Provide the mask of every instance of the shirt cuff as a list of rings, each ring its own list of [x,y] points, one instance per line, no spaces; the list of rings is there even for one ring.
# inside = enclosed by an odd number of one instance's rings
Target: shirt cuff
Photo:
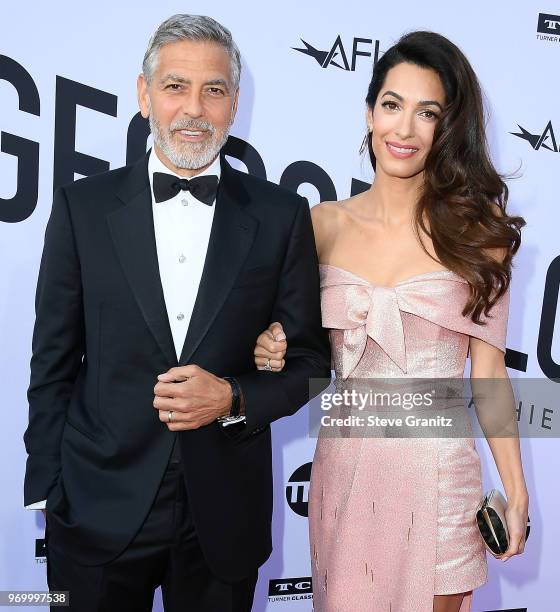
[[[29,505],[25,506],[25,509],[32,510],[42,510],[46,509],[46,500],[42,500]]]
[[[243,423],[247,420],[246,419],[245,415],[239,415],[241,416],[233,417],[223,417],[219,419],[218,420],[220,426],[224,428],[238,423]]]

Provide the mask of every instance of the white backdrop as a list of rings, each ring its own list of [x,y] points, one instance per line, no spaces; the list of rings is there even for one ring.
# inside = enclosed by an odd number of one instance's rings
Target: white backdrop
[[[50,212],[55,154],[63,157],[63,140],[71,131],[73,108],[64,108],[66,79],[104,92],[111,111],[77,106],[75,150],[118,167],[125,163],[128,125],[136,113],[135,82],[149,36],[162,19],[180,11],[211,15],[231,29],[243,55],[240,109],[232,134],[250,143],[262,157],[268,178],[278,183],[288,165],[301,160],[317,165],[303,170],[310,181],[322,171],[332,181],[339,199],[350,196],[352,179],[371,180],[370,164],[357,154],[365,130],[364,101],[374,58],[358,54],[352,71],[353,45],[362,53],[384,52],[405,30],[430,29],[448,36],[467,53],[484,87],[490,116],[488,131],[492,155],[503,173],[519,172],[511,186],[510,209],[528,220],[513,280],[508,346],[511,350],[512,376],[560,379],[560,346],[554,335],[560,259],[552,264],[545,300],[546,273],[558,254],[558,186],[560,130],[559,38],[549,21],[549,34],[537,33],[539,13],[550,13],[552,8],[534,0],[513,3],[472,0],[462,7],[444,0],[382,2],[255,2],[231,3],[224,0],[193,0],[188,4],[164,0],[149,5],[116,1],[42,3],[36,0],[5,6],[0,24],[0,326],[0,361],[3,425],[0,430],[2,500],[0,508],[0,589],[45,589],[45,566],[40,549],[44,526],[41,514],[22,509],[22,486],[25,458],[22,436],[27,422],[26,389],[28,385],[34,294],[45,226]],[[489,583],[475,594],[474,610],[526,609],[541,612],[556,609],[552,602],[558,582],[559,500],[555,485],[560,463],[558,448],[558,407],[550,405],[549,439],[523,439],[524,462],[531,498],[531,533],[525,555],[503,564],[490,559]],[[311,461],[315,441],[308,438],[306,409],[274,426],[275,511],[273,556],[261,570],[254,610],[312,610],[305,578],[310,575],[306,519],[291,508],[304,514],[308,483],[305,474],[289,479],[299,467]],[[32,141],[31,150],[38,149],[39,169],[27,162],[18,182],[18,158],[11,153],[16,137]],[[17,64],[28,72],[39,96],[24,94],[29,105],[20,109],[13,76]],[[302,40],[320,51],[330,51],[339,35],[350,69],[346,71],[342,48],[328,66],[292,48],[306,48]],[[484,464],[485,488],[499,484],[485,441],[476,441]],[[320,200],[319,190],[305,182],[297,190],[314,204]],[[543,405],[537,405],[530,427],[535,434],[540,433]],[[33,212],[33,188],[38,180],[38,200]]]

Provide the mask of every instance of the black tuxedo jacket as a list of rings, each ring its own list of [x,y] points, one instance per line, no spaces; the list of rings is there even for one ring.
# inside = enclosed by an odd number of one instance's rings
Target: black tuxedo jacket
[[[307,402],[309,377],[330,377],[330,351],[327,336],[321,325],[318,265],[308,203],[303,198],[273,184],[232,169],[224,159],[215,212],[202,278],[182,353],[177,363],[158,268],[146,155],[137,164],[87,178],[57,190],[47,228],[38,282],[30,385],[28,393],[30,418],[24,438],[28,455],[25,483],[25,505],[46,498],[50,530],[57,531],[68,555],[83,564],[107,563],[125,549],[147,514],[167,464],[175,435],[180,443],[190,507],[203,552],[213,572],[227,580],[239,580],[265,561],[271,552],[272,483],[270,422],[295,411]],[[244,432],[234,437],[216,423],[177,434],[169,431],[152,406],[157,375],[174,366],[194,363],[218,376],[236,376],[245,396],[247,421]],[[253,351],[257,336],[274,320],[282,322],[289,342],[284,372],[276,373],[255,370]]]

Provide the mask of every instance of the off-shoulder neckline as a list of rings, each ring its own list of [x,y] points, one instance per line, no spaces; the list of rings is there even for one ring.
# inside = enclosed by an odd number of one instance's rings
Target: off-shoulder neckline
[[[391,286],[377,284],[355,273],[340,267],[329,264],[320,263],[319,268],[330,268],[342,272],[360,280],[370,286],[387,289],[394,289],[402,285],[413,282],[422,278],[441,275],[450,276],[458,280],[464,281],[464,279],[449,269],[436,270],[418,274],[408,277],[398,282]]]

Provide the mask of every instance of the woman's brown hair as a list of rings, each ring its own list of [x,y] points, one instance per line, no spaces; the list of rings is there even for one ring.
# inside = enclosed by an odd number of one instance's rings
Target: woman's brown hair
[[[423,248],[427,250],[420,236],[423,231],[431,238],[437,257],[442,264],[466,280],[471,288],[470,296],[462,314],[471,317],[474,322],[481,323],[481,314],[487,315],[494,304],[507,290],[510,282],[512,258],[520,246],[521,236],[520,230],[525,224],[523,218],[506,214],[508,188],[490,160],[485,132],[485,119],[480,85],[471,65],[458,47],[440,34],[418,30],[404,36],[380,58],[374,68],[366,99],[368,106],[373,109],[388,72],[393,67],[404,62],[433,70],[439,75],[446,94],[446,108],[435,130],[432,147],[426,158],[423,190],[416,207],[414,225]],[[367,144],[372,164],[375,170],[376,162],[371,143],[371,134],[367,134]],[[498,250],[500,257],[493,255],[492,250]]]

